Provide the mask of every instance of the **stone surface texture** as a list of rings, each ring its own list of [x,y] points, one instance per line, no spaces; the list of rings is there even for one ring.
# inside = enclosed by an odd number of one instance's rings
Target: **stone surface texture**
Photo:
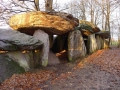
[[[41,53],[42,53],[41,56],[41,62],[39,62],[43,65],[42,66],[46,67],[48,63],[49,47],[50,49],[49,42],[49,38],[48,34],[41,30],[36,30],[33,36],[33,37],[38,39],[44,43],[43,45],[43,49]]]
[[[108,41],[105,39],[103,39],[104,46],[103,47],[104,49],[108,49],[109,47],[109,41]]]
[[[40,67],[40,61],[42,50],[42,48],[38,50],[26,51],[17,51],[7,52],[6,55],[14,61],[18,63],[22,68],[24,68],[25,71],[29,71]]]
[[[8,77],[9,79],[12,75],[16,73],[16,74],[25,72],[24,68],[23,68],[17,63],[10,58],[5,54],[0,54],[0,83],[7,79]],[[3,90],[2,88],[1,90]]]
[[[83,20],[79,20],[79,23],[82,24],[88,25],[92,27],[93,28],[95,28],[95,25],[92,23],[88,21]]]
[[[87,45],[87,49],[89,54],[95,52],[97,49],[97,44],[95,36],[95,34],[91,34],[93,35],[89,35],[88,38]]]
[[[101,37],[97,35],[96,37],[97,47],[98,50],[102,49]]]
[[[60,64],[60,61],[58,57],[51,51],[49,51],[48,64],[49,65],[55,65]]]
[[[68,38],[68,55],[69,61],[72,61],[77,59],[83,56],[85,56],[86,52],[86,48],[84,43],[83,38],[80,31],[79,30],[75,30],[75,31],[70,32]]]
[[[0,30],[0,50],[12,51],[21,50],[31,50],[39,48],[44,44],[39,40],[34,38],[34,37],[21,33],[17,31],[9,30]]]

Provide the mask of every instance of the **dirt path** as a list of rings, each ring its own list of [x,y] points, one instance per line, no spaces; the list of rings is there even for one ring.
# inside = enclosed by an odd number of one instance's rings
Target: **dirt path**
[[[103,50],[99,50],[93,54],[83,59],[82,61],[78,60],[76,62],[72,63],[62,63],[58,65],[54,66],[49,66],[42,71],[48,71],[42,76],[42,80],[44,81],[39,82],[38,80],[34,80],[34,82],[30,81],[29,78],[26,81],[26,86],[25,83],[22,87],[21,83],[24,83],[20,80],[22,79],[18,76],[20,81],[19,80],[19,85],[13,85],[13,90],[116,90],[120,90],[120,49],[117,49],[113,48],[115,49]],[[16,76],[15,76],[11,79],[9,79],[2,83],[0,89],[1,90],[11,90],[9,89],[3,89],[4,87],[9,88],[10,80],[12,81]],[[33,72],[37,75],[33,75],[34,77],[38,76],[38,74],[40,71],[35,72],[37,73]],[[28,86],[28,82],[31,82],[30,86]],[[48,78],[44,80],[43,80],[46,76]],[[33,84],[36,82],[37,82],[37,84]],[[16,82],[14,83],[17,83],[17,79]],[[9,83],[9,84],[7,83],[8,81]],[[30,75],[28,76],[30,77]],[[21,86],[21,89],[20,88]],[[29,88],[30,87],[32,88]],[[24,88],[26,89],[23,89]]]

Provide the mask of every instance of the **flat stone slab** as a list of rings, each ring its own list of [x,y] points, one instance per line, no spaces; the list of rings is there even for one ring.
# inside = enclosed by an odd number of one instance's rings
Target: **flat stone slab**
[[[82,34],[82,35],[87,36],[88,36],[94,33],[100,32],[100,30],[97,26],[92,23],[88,21],[83,20],[79,20],[80,26],[78,28],[81,30]]]
[[[51,34],[62,34],[68,32],[72,30],[74,30],[75,27],[79,25],[79,21],[76,17],[75,19],[71,14],[69,14],[62,12],[43,12],[38,11],[34,12],[30,12],[19,14],[17,14],[13,16],[9,19],[9,23],[10,27],[14,29],[15,30],[19,30],[21,32],[28,34],[33,35],[34,31],[39,29],[43,30],[48,33]]]
[[[103,38],[108,39],[106,38],[110,38],[110,31],[99,31],[101,32],[97,32],[96,35],[98,35]]]
[[[88,21],[83,20],[79,20],[80,25],[81,24],[84,24],[92,27],[93,28],[97,27],[92,23]]]
[[[27,35],[19,32],[18,31],[8,30],[0,30],[0,50],[12,51],[19,50],[33,50],[38,48],[42,46],[43,44],[40,40],[36,39],[32,36]]]

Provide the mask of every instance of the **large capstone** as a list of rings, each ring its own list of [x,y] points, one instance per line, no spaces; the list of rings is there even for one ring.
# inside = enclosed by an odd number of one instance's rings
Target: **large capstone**
[[[50,47],[49,44],[49,38],[48,34],[41,30],[36,30],[33,36],[34,38],[38,39],[44,43],[43,48],[41,54],[42,52],[41,57],[41,62],[39,62],[43,65],[42,66],[46,67],[48,63],[49,47]]]
[[[43,12],[37,11],[35,12],[28,12],[20,14],[17,14],[13,16],[9,19],[9,22],[10,28],[11,26],[14,30],[18,30],[22,32],[27,34],[31,34],[32,35],[36,29],[40,29],[45,31],[46,32],[50,34],[61,34],[65,33],[74,29],[74,27],[78,26],[79,24],[79,23],[78,19],[74,18],[71,14],[69,14],[62,12]]]
[[[81,30],[83,36],[90,36],[88,35],[93,34],[99,32],[100,32],[100,30],[97,26],[92,23],[88,21],[83,20],[79,20],[79,24],[80,24],[78,27],[79,30]]]
[[[92,23],[88,21],[83,20],[79,20],[80,25],[83,24],[90,26],[93,28],[97,27]]]
[[[85,56],[86,52],[86,49],[83,38],[80,31],[79,30],[75,30],[75,31],[70,32],[68,38],[68,55],[69,61],[72,61],[84,56]]]

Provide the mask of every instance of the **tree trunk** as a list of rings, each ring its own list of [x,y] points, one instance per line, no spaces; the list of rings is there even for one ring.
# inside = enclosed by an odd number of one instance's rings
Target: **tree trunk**
[[[45,0],[45,11],[54,11],[52,8],[53,4],[53,0]]]
[[[106,9],[106,16],[105,14],[106,18],[105,25],[105,30],[110,31],[110,1],[108,0],[106,0],[106,4],[107,8],[106,6],[107,11]]]
[[[120,25],[119,27],[118,38],[118,46],[120,49],[120,34],[119,36],[120,30]]]
[[[82,2],[81,6],[82,4],[81,8],[82,6],[82,20],[86,20],[86,13],[85,15],[86,11],[85,6],[85,2],[86,1],[82,0],[81,4]]]
[[[102,30],[106,29],[104,27],[105,22],[104,21],[104,11],[105,13],[104,6],[104,0],[102,0]]]
[[[34,0],[35,8],[37,11],[40,11],[39,4],[39,0]]]

